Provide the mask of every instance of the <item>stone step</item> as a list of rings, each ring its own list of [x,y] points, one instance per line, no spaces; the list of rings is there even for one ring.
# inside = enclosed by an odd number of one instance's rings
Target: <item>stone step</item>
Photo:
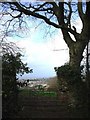
[[[25,100],[23,101],[36,101],[34,100],[43,101],[60,101],[60,99],[53,97],[55,98],[49,97],[24,97],[22,98],[23,97],[19,98],[19,101],[23,100],[21,101]]]
[[[27,118],[39,118],[37,117],[42,118],[42,117],[45,118],[50,118],[48,117],[53,118],[55,118],[53,117],[58,118],[63,117],[68,115],[68,112],[65,112],[65,110],[63,111],[62,109],[58,110],[60,109],[56,110],[50,109],[52,110],[48,109],[43,109],[45,110],[38,108],[40,109],[35,109],[33,110],[28,108],[24,108],[26,109],[22,109],[24,110],[19,113],[19,117],[24,118],[24,117]],[[26,111],[28,112],[25,112]]]
[[[37,106],[33,107],[29,106],[23,106],[23,110],[25,111],[26,110],[39,111],[55,111],[53,112],[59,111],[63,111],[68,110],[62,106],[57,107],[59,106]]]
[[[52,104],[41,104],[43,103],[39,104],[28,104],[25,103],[21,105],[24,106],[35,107],[39,106],[40,107],[65,107],[65,105]]]
[[[22,104],[25,105],[56,105],[57,106],[62,105],[64,104],[59,101],[40,101],[36,100],[38,101],[22,101]]]
[[[65,116],[67,116],[68,112],[67,107],[66,109],[65,103],[63,103],[56,97],[47,97],[43,96],[45,97],[30,96],[24,96],[26,97],[22,97],[20,98],[19,96],[19,102],[22,106],[22,110],[19,111],[18,116],[18,117],[23,118],[59,118]]]

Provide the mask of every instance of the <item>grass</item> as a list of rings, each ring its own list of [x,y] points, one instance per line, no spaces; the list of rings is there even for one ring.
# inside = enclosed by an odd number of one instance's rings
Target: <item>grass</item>
[[[41,90],[37,91],[33,91],[29,89],[21,89],[23,90],[19,90],[20,95],[25,96],[31,95],[34,96],[41,96],[52,97],[56,97],[57,95],[57,93],[53,91],[39,91]]]
[[[32,93],[33,95],[38,96],[43,96],[52,97],[56,97],[57,96],[56,92],[50,91],[51,92],[45,91],[36,91]]]

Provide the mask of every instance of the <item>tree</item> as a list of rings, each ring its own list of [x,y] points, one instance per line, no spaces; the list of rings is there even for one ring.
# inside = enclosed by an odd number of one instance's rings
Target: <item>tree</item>
[[[3,55],[2,58],[2,93],[3,91],[2,98],[3,101],[2,104],[3,102],[2,107],[3,105],[2,109],[3,107],[2,112],[3,118],[6,118],[11,117],[17,113],[15,112],[18,112],[18,105],[17,101],[18,99],[18,95],[17,80],[18,80],[17,75],[18,74],[20,73],[21,75],[25,73],[24,72],[28,73],[32,71],[31,70],[30,71],[28,66],[27,68],[27,64],[25,64],[22,62],[20,56],[21,58],[21,54],[19,53],[18,53],[15,55],[8,53],[7,53]]]
[[[18,108],[21,106],[18,106],[18,94],[19,90],[18,92],[17,82],[18,78],[17,79],[17,74],[23,75],[26,71],[26,73],[32,72],[32,68],[31,70],[28,66],[27,68],[27,64],[24,64],[21,59],[22,55],[19,51],[21,50],[16,51],[18,50],[16,49],[19,49],[15,44],[11,42],[12,43],[8,43],[4,41],[0,42],[2,43],[2,116],[3,118],[7,118],[11,117],[16,114],[17,111],[18,113]]]
[[[8,30],[10,30],[9,27],[11,24],[14,27],[15,24],[12,24],[12,21],[16,19],[19,23],[20,28],[21,26],[21,25],[24,21],[23,22],[23,18],[26,14],[26,16],[32,16],[39,19],[43,21],[49,25],[54,27],[58,29],[61,29],[63,36],[63,38],[69,48],[70,61],[69,62],[70,66],[72,66],[78,70],[79,70],[81,61],[83,57],[82,55],[85,48],[90,38],[90,18],[90,13],[89,15],[90,7],[90,2],[84,2],[83,4],[82,0],[77,0],[77,2],[71,2],[70,0],[67,2],[66,2],[63,0],[60,1],[44,2],[9,2],[2,4],[1,4],[4,9],[3,8],[2,16],[4,15],[8,16],[6,15],[10,16],[10,20],[6,22],[7,27],[8,25]],[[78,19],[74,16],[77,15],[77,17],[81,19],[83,26],[81,29],[82,29],[80,33],[78,33],[76,28],[77,27],[73,26],[72,27],[73,15],[76,21]],[[74,37],[74,40],[71,36],[71,33]],[[14,15],[12,14],[15,13]]]
[[[37,2],[13,2],[1,3],[2,17],[5,16],[9,16],[9,20],[5,22],[4,26],[6,25],[5,33],[7,34],[11,31],[11,25],[13,29],[14,27],[13,31],[15,31],[17,27],[18,24],[21,29],[25,23],[24,17],[27,16],[27,17],[31,17],[31,16],[40,20],[44,22],[50,26],[52,26],[58,29],[61,29],[63,36],[63,38],[67,45],[69,49],[69,54],[70,58],[69,63],[70,67],[76,70],[80,71],[80,64],[82,60],[83,56],[83,52],[86,46],[89,41],[90,37],[90,1],[86,2],[82,2],[82,0],[78,0],[75,2],[71,2],[71,0],[68,0],[67,2],[63,0],[59,1],[60,0],[52,0],[52,2],[46,1],[48,2],[43,1]],[[78,19],[76,18],[80,18],[82,25],[81,32],[79,33],[76,28],[72,23]],[[72,36],[73,34],[73,38]]]

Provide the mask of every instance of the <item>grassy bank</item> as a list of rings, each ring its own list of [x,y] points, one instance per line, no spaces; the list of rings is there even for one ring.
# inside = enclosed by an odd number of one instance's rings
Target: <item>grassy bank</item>
[[[27,88],[23,89],[20,89],[19,92],[20,95],[25,96],[31,95],[34,96],[41,96],[52,97],[56,97],[57,95],[57,93],[53,91],[38,91],[40,90],[36,91],[33,91],[29,89],[25,89]]]

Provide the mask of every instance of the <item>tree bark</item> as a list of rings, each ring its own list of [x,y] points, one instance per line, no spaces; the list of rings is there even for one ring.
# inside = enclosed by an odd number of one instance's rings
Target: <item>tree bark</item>
[[[75,42],[77,43],[73,43],[69,48],[69,55],[70,57],[69,62],[70,66],[71,66],[76,69],[79,70],[80,70],[80,64],[83,58],[83,52],[85,48],[86,45],[85,44],[81,44],[81,42]]]
[[[73,39],[70,35],[68,31],[67,31],[62,28],[61,28],[63,36],[63,38],[67,45],[69,49],[69,58],[70,56],[69,61],[70,66],[71,66],[76,69],[79,70],[80,70],[80,64],[83,58],[83,53],[86,46],[90,38],[89,35],[89,28],[90,24],[89,21],[84,24],[83,29],[81,33],[82,34],[75,34],[75,36],[74,37],[76,38],[75,42]]]

